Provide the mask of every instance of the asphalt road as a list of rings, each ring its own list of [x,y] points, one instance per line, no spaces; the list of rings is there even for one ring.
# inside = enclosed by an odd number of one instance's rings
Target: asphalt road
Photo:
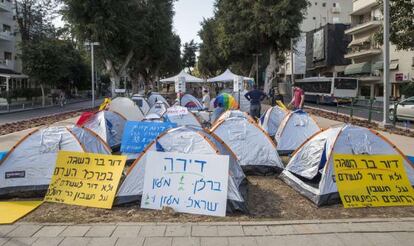
[[[62,108],[59,106],[50,107],[44,108],[34,109],[26,111],[16,112],[4,114],[0,114],[0,125],[13,122],[41,117],[59,113],[62,113],[91,107],[91,101],[85,101],[83,102],[72,103],[66,105]],[[102,103],[103,99],[99,99],[95,101],[95,105],[98,106]]]
[[[369,107],[355,106],[354,108],[353,115],[357,117],[368,119],[369,115]],[[319,105],[308,102],[304,104],[307,105],[311,107],[319,108],[330,111],[337,113],[337,107],[332,105],[327,105],[319,104]],[[381,109],[377,108],[372,113],[372,120],[375,121],[382,122],[383,118],[383,114]],[[396,123],[398,126],[412,128],[410,129],[414,129],[414,122],[400,121]],[[350,115],[350,105],[344,105],[339,107],[339,113]]]

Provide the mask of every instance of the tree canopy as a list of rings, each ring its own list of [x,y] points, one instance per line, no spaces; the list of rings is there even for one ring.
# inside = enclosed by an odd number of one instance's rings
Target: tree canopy
[[[255,1],[243,0],[217,0],[215,4],[215,16],[210,20],[204,21],[200,35],[203,41],[202,45],[214,46],[210,39],[215,39],[216,47],[212,50],[217,50],[220,57],[217,59],[222,58],[231,65],[235,64],[242,70],[246,71],[251,67],[246,64],[251,64],[253,53],[262,53],[269,59],[266,70],[265,85],[267,88],[275,76],[278,58],[290,49],[291,41],[300,35],[300,24],[303,19],[303,15],[307,7],[307,0],[259,0]],[[208,54],[208,50],[202,48],[200,51],[200,64],[203,66],[200,71],[214,71],[220,64]]]
[[[196,63],[196,53],[198,50],[198,44],[193,41],[195,40],[192,40],[189,42],[184,43],[183,48],[182,63],[183,67],[188,68],[191,72],[191,68],[195,67]]]

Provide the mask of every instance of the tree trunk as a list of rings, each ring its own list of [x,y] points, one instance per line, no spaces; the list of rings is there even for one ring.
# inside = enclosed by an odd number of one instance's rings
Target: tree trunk
[[[42,95],[42,107],[45,107],[45,96],[44,87],[42,83],[41,82],[40,87]]]
[[[276,78],[277,60],[277,55],[276,51],[272,48],[270,52],[269,63],[266,68],[266,74],[264,88],[264,92],[267,93],[268,93],[272,85],[273,80]]]
[[[111,96],[115,98],[115,91],[116,87],[119,87],[121,77],[126,70],[126,69],[130,62],[134,54],[135,53],[131,50],[125,59],[125,60],[118,70],[117,72],[116,69],[113,64],[112,60],[108,59],[105,60],[105,64],[106,68],[110,75],[111,85]]]

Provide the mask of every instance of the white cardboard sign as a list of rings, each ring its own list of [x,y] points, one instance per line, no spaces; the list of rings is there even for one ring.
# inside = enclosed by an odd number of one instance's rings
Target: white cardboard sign
[[[229,156],[219,155],[184,154],[172,152],[148,152],[145,165],[145,173],[143,193],[141,203],[141,208],[155,209],[159,210],[165,207],[170,207],[178,212],[182,212],[215,216],[225,216],[226,210],[228,182],[229,164]]]
[[[187,115],[189,113],[187,108],[186,107],[178,106],[174,106],[167,109],[167,115],[174,116],[178,116]]]
[[[233,82],[233,91],[236,92],[243,91],[243,77],[241,76],[235,76]]]
[[[178,77],[175,82],[175,92],[178,93],[185,93],[186,91],[186,84],[185,77]]]

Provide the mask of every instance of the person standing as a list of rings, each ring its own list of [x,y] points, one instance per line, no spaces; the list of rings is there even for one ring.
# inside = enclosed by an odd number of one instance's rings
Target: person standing
[[[294,85],[292,89],[293,91],[292,95],[293,95],[292,99],[288,106],[289,107],[291,107],[293,105],[294,110],[303,109],[305,97],[304,92],[301,88],[295,85]]]
[[[261,102],[266,98],[266,94],[262,92],[262,91],[258,89],[257,85],[254,85],[252,90],[245,94],[245,98],[250,101],[250,115],[253,117],[260,118],[261,108]]]
[[[204,89],[203,92],[202,105],[203,103],[204,110],[208,110],[210,106],[210,103],[211,99],[209,93],[210,92],[206,89]]]

